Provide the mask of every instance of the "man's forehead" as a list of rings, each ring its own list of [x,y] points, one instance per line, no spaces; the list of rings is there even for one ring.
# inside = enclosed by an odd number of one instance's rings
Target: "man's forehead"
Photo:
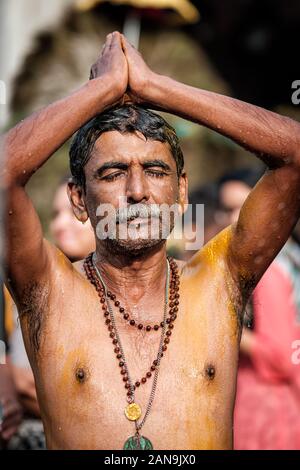
[[[150,139],[145,137],[142,133],[138,132],[128,133],[121,133],[117,131],[110,131],[102,134],[95,143],[92,155],[94,161],[100,158],[102,162],[105,159],[118,159],[127,160],[136,157],[143,160],[159,156],[162,160],[174,160],[168,143]]]

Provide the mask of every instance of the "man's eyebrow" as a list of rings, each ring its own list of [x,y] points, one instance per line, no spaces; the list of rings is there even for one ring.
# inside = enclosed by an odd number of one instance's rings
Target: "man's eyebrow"
[[[171,169],[169,165],[163,161],[159,159],[155,159],[153,160],[148,160],[143,163],[143,167],[145,168],[154,167],[160,167],[168,171],[172,170]]]
[[[104,173],[105,170],[110,169],[120,169],[125,170],[128,168],[128,164],[120,162],[114,161],[109,161],[111,162],[107,162],[102,165],[95,171],[95,175],[100,176]]]

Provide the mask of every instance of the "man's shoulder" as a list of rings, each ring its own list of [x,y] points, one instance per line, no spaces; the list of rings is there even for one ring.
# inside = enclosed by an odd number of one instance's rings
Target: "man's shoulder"
[[[68,291],[68,286],[74,286],[75,279],[83,277],[83,271],[81,277],[79,265],[76,268],[63,252],[49,241],[44,238],[44,244],[47,254],[48,259],[47,268],[43,274],[43,275],[33,279],[28,279],[28,282],[24,285],[22,290],[15,300],[18,308],[19,312],[28,311],[28,306],[36,305],[39,307],[35,310],[43,311],[46,307],[46,311],[55,300],[60,298],[62,290],[64,291]],[[43,302],[44,308],[40,307]]]
[[[196,271],[200,268],[220,269],[222,267],[227,268],[227,258],[228,252],[232,238],[232,226],[228,226],[214,237],[207,243],[197,252],[194,255],[191,259],[182,265],[182,273],[195,270]]]
[[[50,261],[50,267],[49,278],[53,288],[55,288],[56,283],[61,282],[68,282],[71,278],[73,282],[75,278],[85,280],[85,274],[83,265],[84,263],[84,259],[73,262],[57,247],[50,242],[46,240],[46,244]]]
[[[19,315],[23,328],[23,334],[28,341],[30,351],[32,351],[34,357],[40,349],[41,344],[45,339],[44,331],[48,328],[47,333],[51,338],[50,331],[53,331],[53,325],[57,325],[57,321],[62,315],[67,319],[70,309],[68,305],[75,297],[76,303],[84,289],[80,289],[87,281],[84,275],[83,260],[73,264],[66,256],[63,252],[49,242],[46,241],[48,253],[50,259],[49,272],[45,273],[44,279],[28,283],[17,305]]]

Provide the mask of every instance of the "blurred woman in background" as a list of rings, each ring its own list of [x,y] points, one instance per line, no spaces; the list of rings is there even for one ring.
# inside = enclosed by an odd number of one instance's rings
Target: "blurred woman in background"
[[[242,337],[234,421],[234,449],[241,450],[300,449],[300,366],[292,362],[292,343],[300,337],[300,300],[299,296],[300,270],[300,244],[291,238],[263,276],[253,293],[252,300],[247,307]],[[244,202],[260,175],[250,170],[241,170],[224,177],[220,183],[220,203],[227,218],[227,224],[235,223]]]

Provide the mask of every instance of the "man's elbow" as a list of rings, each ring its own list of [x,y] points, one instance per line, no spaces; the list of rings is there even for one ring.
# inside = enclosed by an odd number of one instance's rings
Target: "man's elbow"
[[[16,162],[16,157],[11,155],[8,151],[2,156],[2,160],[0,170],[0,190],[5,192],[10,190],[15,187],[25,187],[30,178],[34,172],[21,167],[20,163]]]

